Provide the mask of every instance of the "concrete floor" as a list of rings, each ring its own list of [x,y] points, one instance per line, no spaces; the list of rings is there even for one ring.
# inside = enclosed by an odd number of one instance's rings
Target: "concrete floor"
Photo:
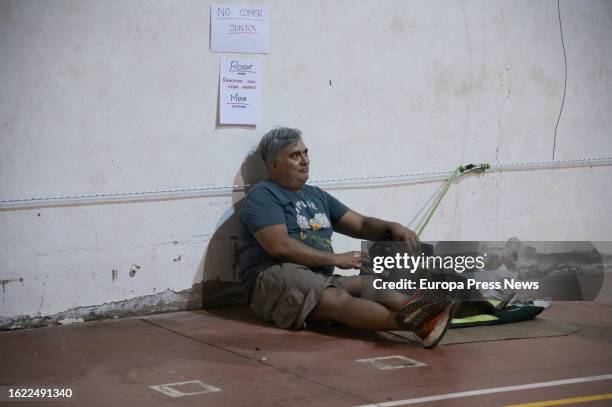
[[[401,338],[340,328],[317,331],[288,332],[254,320],[245,307],[235,307],[214,311],[191,311],[36,329],[0,332],[0,386],[20,386],[71,387],[75,393],[72,401],[55,401],[50,405],[125,406],[178,406],[187,405],[210,406],[356,406],[374,403],[383,405],[466,406],[496,406],[612,393],[612,376],[598,380],[508,391],[492,390],[487,394],[458,397],[452,393],[612,374],[612,303],[558,302],[543,314],[548,318],[580,325],[581,331],[567,336],[548,337],[442,345],[433,350],[426,350]],[[150,386],[198,381],[218,389],[205,393],[201,383],[189,383],[172,386],[180,397],[172,397]],[[571,405],[612,406],[612,398]],[[425,366],[400,368],[401,358],[413,359]],[[358,360],[389,356],[399,357],[372,362]],[[435,395],[432,401],[412,400]],[[49,404],[47,400],[26,405]]]

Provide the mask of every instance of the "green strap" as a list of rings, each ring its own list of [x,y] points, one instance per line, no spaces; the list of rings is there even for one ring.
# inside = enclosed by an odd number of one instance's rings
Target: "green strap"
[[[497,321],[500,319],[499,318],[493,315],[487,314],[478,314],[480,315],[476,315],[463,318],[453,318],[452,320],[452,324],[460,324],[475,323],[479,323],[493,321]]]
[[[417,236],[420,236],[427,225],[443,199],[451,185],[456,179],[462,175],[472,171],[478,172],[482,172],[490,168],[490,164],[486,163],[482,163],[480,164],[471,164],[464,166],[459,166],[455,169],[451,175],[446,181],[438,196],[432,205],[432,206],[425,217],[417,231]]]

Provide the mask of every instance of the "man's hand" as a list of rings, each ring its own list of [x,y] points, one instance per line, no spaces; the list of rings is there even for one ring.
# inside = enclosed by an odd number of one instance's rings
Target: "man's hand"
[[[413,251],[414,254],[420,250],[420,244],[419,239],[415,232],[407,228],[396,222],[390,222],[371,217],[365,217],[356,212],[349,210],[334,226],[334,230],[352,237],[366,240],[377,241],[391,240],[396,241],[406,241]]]
[[[420,242],[418,237],[415,232],[408,228],[398,223],[390,222],[389,225],[389,232],[391,236],[391,240],[396,241],[405,241],[409,243],[414,253],[418,253],[420,249]]]
[[[357,251],[350,251],[350,252],[335,254],[335,266],[341,269],[367,269],[367,267],[371,265],[371,261],[367,255],[361,252]]]

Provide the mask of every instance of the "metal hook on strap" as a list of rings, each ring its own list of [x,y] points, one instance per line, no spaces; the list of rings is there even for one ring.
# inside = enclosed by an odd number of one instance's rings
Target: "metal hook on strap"
[[[417,235],[420,236],[432,217],[453,182],[462,175],[469,172],[483,172],[491,168],[490,163],[482,163],[476,164],[461,165],[457,167],[446,181],[438,196],[433,203],[431,208],[425,216],[420,227],[417,230]]]

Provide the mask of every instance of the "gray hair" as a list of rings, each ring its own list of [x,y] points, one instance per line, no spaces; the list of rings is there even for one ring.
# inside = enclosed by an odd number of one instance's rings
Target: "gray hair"
[[[278,156],[284,147],[298,142],[301,138],[302,134],[300,130],[298,129],[283,127],[276,127],[266,133],[262,138],[259,145],[260,154],[267,167],[270,161]]]

